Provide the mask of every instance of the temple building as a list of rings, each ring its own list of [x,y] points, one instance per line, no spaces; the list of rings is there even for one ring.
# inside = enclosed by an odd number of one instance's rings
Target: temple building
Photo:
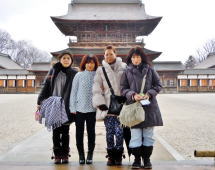
[[[74,64],[77,66],[80,62],[82,56],[86,54],[92,54],[97,55],[100,61],[103,59],[104,51],[105,46],[109,45],[113,45],[117,50],[117,56],[122,57],[123,59],[127,56],[129,49],[138,45],[142,47],[147,55],[153,60],[157,58],[162,52],[159,52],[144,48],[145,44],[143,38],[137,41],[137,37],[142,36],[148,36],[156,27],[160,21],[162,17],[157,17],[148,15],[145,11],[145,7],[141,0],[73,0],[68,6],[68,13],[62,16],[50,17],[60,31],[66,36],[75,37],[70,39],[68,44],[69,48],[60,51],[52,52],[52,56],[56,56],[65,51],[70,53],[74,55],[75,60]]]
[[[201,69],[214,68],[215,70],[215,53],[210,53],[207,57],[207,59],[195,66],[194,69]]]
[[[154,68],[158,73],[160,77],[160,81],[161,81],[163,87],[162,90],[163,93],[176,93],[178,89],[177,90],[178,81],[177,77],[180,73],[184,72],[185,68],[181,61],[153,61],[153,64]]]
[[[0,54],[0,93],[34,93],[35,91],[35,75],[24,69],[17,64],[11,59],[9,55],[1,53]]]
[[[46,76],[51,67],[51,62],[35,62],[35,64],[34,62],[28,70],[30,72],[34,74],[35,74],[36,77],[35,84],[36,91],[39,91],[42,85],[43,85],[44,79]]]
[[[178,91],[181,92],[215,92],[215,53],[212,53],[208,55],[207,59],[196,66],[192,69],[185,70],[184,72],[178,75]]]

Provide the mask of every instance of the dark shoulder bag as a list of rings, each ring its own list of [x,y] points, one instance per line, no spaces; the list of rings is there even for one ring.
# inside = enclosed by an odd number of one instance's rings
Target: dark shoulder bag
[[[110,82],[105,69],[106,68],[102,67],[103,72],[108,85],[111,92],[110,101],[109,109],[108,110],[108,114],[110,114],[119,115],[123,105],[125,103],[126,99],[125,97],[121,96],[119,96],[115,95],[115,94]]]

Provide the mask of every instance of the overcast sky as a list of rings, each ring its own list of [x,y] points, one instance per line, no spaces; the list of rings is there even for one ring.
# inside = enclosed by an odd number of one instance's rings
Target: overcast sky
[[[154,16],[162,16],[163,18],[157,27],[149,36],[145,38],[146,48],[164,53],[156,60],[182,61],[183,62],[187,59],[189,55],[195,55],[197,49],[202,47],[208,40],[215,38],[215,14],[214,10],[215,4],[215,0],[143,0],[147,14]],[[10,33],[13,39],[18,40],[26,40],[31,41],[33,45],[43,50],[50,52],[61,50],[67,48],[68,38],[63,35],[57,28],[51,20],[49,16],[58,16],[66,14],[70,0],[0,0],[0,29],[4,29]]]

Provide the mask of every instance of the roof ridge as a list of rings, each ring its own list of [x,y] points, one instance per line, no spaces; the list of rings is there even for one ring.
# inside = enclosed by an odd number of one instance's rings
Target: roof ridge
[[[169,64],[176,63],[183,63],[180,61],[153,61],[153,63],[171,63]]]
[[[2,53],[0,51],[0,56],[5,57],[10,57],[8,54]]]
[[[125,3],[123,4],[128,3],[133,3],[142,4],[142,0],[71,0],[71,4],[77,4],[84,3],[88,4],[87,3],[91,4],[92,2],[92,4],[96,3],[101,4],[107,3],[108,4],[121,3]]]

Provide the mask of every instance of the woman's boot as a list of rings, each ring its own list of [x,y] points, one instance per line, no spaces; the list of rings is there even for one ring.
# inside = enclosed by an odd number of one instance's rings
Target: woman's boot
[[[79,164],[83,165],[84,163],[85,165],[85,156],[84,152],[79,152]]]
[[[62,146],[62,156],[61,154],[62,160],[62,164],[67,164],[69,163],[69,159],[70,155],[69,154],[70,150],[69,145],[70,136],[69,135],[69,126],[67,125],[63,125],[62,128],[61,140]]]
[[[54,159],[54,163],[57,164],[61,164],[61,155],[62,151],[61,148],[57,147],[55,147],[53,148],[54,156],[51,157],[51,159]]]
[[[122,158],[125,158],[125,155],[123,154],[124,152],[124,148],[119,148],[121,149],[115,149],[114,152],[115,150],[114,155],[115,165],[119,165],[118,166],[122,165]]]
[[[85,163],[85,155],[84,150],[80,150],[82,151],[78,151],[79,155],[79,164],[84,165]]]
[[[107,166],[111,166],[115,165],[114,156],[114,149],[107,149],[107,154],[109,154],[105,157],[108,158],[107,165]]]
[[[92,164],[93,162],[93,152],[88,151],[86,162],[86,164]]]
[[[79,164],[83,165],[84,163],[85,165],[85,155],[83,146],[78,146],[77,144],[77,147],[79,155]]]
[[[70,155],[69,154],[70,148],[65,148],[63,149],[62,150],[62,164],[68,164],[69,163],[69,159]]]
[[[88,152],[86,162],[86,164],[92,164],[93,162],[93,154],[95,146],[95,144],[89,144],[88,142]]]
[[[132,169],[137,169],[141,168],[141,147],[137,147],[135,148],[131,148],[132,154],[133,154],[135,158],[133,164],[132,165]]]
[[[142,149],[142,157],[144,165],[144,168],[147,169],[152,169],[152,165],[150,161],[150,157],[152,153],[153,149],[153,146],[143,146]]]

